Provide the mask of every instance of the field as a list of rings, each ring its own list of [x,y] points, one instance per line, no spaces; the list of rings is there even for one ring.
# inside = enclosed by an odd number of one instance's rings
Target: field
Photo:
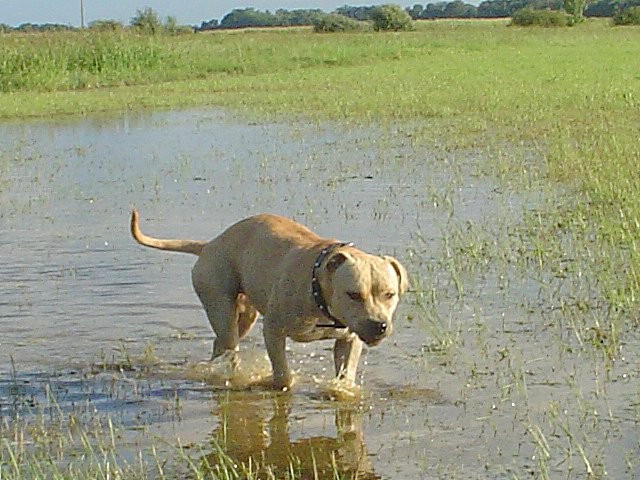
[[[504,21],[442,21],[421,23],[414,33],[315,34],[305,29],[220,32],[170,37],[74,33],[2,36],[0,46],[0,113],[3,141],[0,147],[0,226],[11,259],[0,271],[8,283],[0,302],[9,313],[0,318],[0,478],[82,478],[89,470],[96,478],[167,476],[170,469],[208,478],[269,478],[289,465],[291,478],[380,478],[465,478],[633,478],[640,473],[640,339],[637,312],[640,289],[640,54],[640,30],[592,20],[568,29],[509,28]],[[356,235],[358,245],[398,255],[411,273],[413,287],[399,315],[400,327],[391,346],[370,350],[361,403],[319,401],[313,381],[301,379],[299,392],[286,399],[259,389],[228,392],[221,388],[197,390],[184,378],[202,378],[193,362],[206,356],[201,344],[210,337],[204,325],[188,331],[185,315],[200,319],[185,276],[175,292],[175,278],[189,269],[190,259],[158,258],[135,249],[118,229],[133,202],[147,211],[151,229],[211,236],[212,205],[220,228],[252,209],[272,209],[298,218],[329,235]],[[149,403],[157,390],[179,436],[203,422],[215,433],[192,438],[187,449],[176,447],[164,429],[152,445],[131,437],[138,428],[129,403],[123,401],[121,426],[109,416],[94,418],[52,394],[77,381],[83,371],[82,389],[127,391],[133,381],[136,401]],[[242,455],[251,450],[232,430],[268,426],[273,432],[292,427],[288,452],[301,452],[299,439],[311,439],[317,453],[297,464],[290,457],[257,467]],[[64,355],[46,350],[46,362],[32,372],[52,322],[78,327],[70,311],[87,304],[101,333],[78,342],[63,338]],[[140,330],[124,330],[122,345],[109,324],[115,318],[126,324],[135,314],[126,308],[151,289],[166,288],[148,312],[134,313],[160,329],[149,341]],[[31,239],[38,265],[48,265],[57,247],[70,263],[39,270],[26,261],[24,217],[40,234]],[[113,304],[111,295],[127,295],[109,279],[130,273],[129,296]],[[59,372],[43,396],[25,386],[42,383],[42,371]],[[292,349],[301,365],[327,352]],[[64,292],[80,287],[84,272],[94,287],[65,300]],[[367,460],[361,465],[330,455],[341,450]],[[116,132],[145,132],[135,143],[121,142]],[[90,204],[95,224],[87,226],[76,215]],[[69,241],[87,264],[66,257],[70,248],[56,246]],[[216,421],[197,409],[201,403],[215,404]],[[319,435],[321,421],[335,423],[336,433]],[[117,344],[117,359],[94,352]],[[50,287],[31,287],[41,275],[52,277]],[[33,334],[18,326],[25,317],[37,325]],[[180,325],[179,342],[165,322]],[[119,396],[108,405],[117,418]],[[69,231],[82,232],[83,240],[70,240]],[[252,405],[255,418],[242,410],[243,402]],[[101,228],[111,235],[102,247]],[[259,333],[251,343],[261,349]]]

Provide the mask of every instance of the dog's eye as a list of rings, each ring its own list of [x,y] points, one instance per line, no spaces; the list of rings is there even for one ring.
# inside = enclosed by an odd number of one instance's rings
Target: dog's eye
[[[396,296],[395,292],[386,292],[381,296],[386,300],[390,300]]]
[[[351,300],[358,302],[362,302],[364,299],[363,295],[359,292],[347,292],[347,294]]]

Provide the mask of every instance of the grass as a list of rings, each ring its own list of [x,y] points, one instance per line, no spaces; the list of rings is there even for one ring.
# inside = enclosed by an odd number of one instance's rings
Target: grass
[[[158,438],[144,441],[145,447],[140,447],[134,438],[136,432],[114,424],[110,416],[94,412],[88,416],[80,407],[70,412],[63,412],[52,392],[48,391],[45,401],[34,408],[29,406],[16,396],[14,415],[0,416],[0,479],[17,480],[47,478],[58,480],[67,480],[91,478],[102,480],[117,479],[148,479],[192,478],[197,480],[242,479],[247,480],[270,479],[323,478],[314,461],[311,472],[303,470],[300,459],[290,455],[288,471],[274,471],[274,467],[249,460],[247,464],[239,462],[229,456],[220,444],[225,442],[225,438],[211,438],[209,447],[205,449],[192,445],[182,445],[179,440],[169,443]],[[331,467],[331,479],[352,478],[342,475],[334,461]]]
[[[205,454],[201,451],[193,451],[180,445],[165,445],[157,440],[149,447],[130,452],[131,457],[123,456],[123,451],[132,450],[130,443],[123,439],[124,431],[114,425],[108,417],[102,424],[99,420],[88,425],[81,425],[72,416],[58,424],[49,424],[46,415],[42,414],[28,422],[21,422],[15,425],[5,423],[0,426],[0,477],[7,480],[35,478],[70,479],[92,478],[105,480],[115,478],[139,479],[154,478],[162,479],[188,476],[196,479],[243,478],[248,479],[257,478],[247,467],[234,465],[221,449],[212,454],[217,460],[217,468],[211,468],[207,463],[199,465],[197,457]]]

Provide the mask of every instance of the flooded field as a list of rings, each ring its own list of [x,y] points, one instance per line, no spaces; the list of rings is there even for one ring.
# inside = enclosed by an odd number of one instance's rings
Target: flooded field
[[[37,440],[15,436],[22,424],[64,432],[98,430],[116,438],[110,453],[130,465],[149,462],[138,474],[163,478],[169,471],[195,477],[195,465],[207,464],[214,470],[223,457],[227,469],[260,464],[265,478],[283,478],[293,470],[295,478],[410,478],[636,478],[640,473],[640,341],[638,330],[602,303],[587,253],[575,239],[537,237],[536,220],[572,195],[559,185],[546,185],[534,152],[521,146],[504,148],[531,175],[499,176],[486,151],[434,149],[438,139],[416,141],[410,127],[380,128],[334,124],[256,123],[213,109],[104,118],[0,125],[0,472],[12,464],[9,453],[40,445]],[[413,284],[397,312],[394,336],[363,354],[359,371],[361,398],[349,401],[328,400],[325,386],[333,371],[331,342],[289,343],[289,356],[298,373],[294,391],[280,394],[246,380],[270,373],[259,323],[241,345],[240,368],[245,380],[238,380],[223,359],[209,364],[213,336],[189,280],[194,257],[143,249],[131,239],[127,225],[132,206],[139,208],[143,229],[151,235],[210,239],[239,219],[263,211],[289,216],[324,235],[348,241],[367,251],[394,255],[407,267]],[[560,248],[555,265],[536,260],[539,250]]]

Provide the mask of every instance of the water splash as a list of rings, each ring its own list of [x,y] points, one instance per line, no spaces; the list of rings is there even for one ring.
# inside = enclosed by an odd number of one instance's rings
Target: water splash
[[[268,358],[264,352],[248,350],[237,352],[229,351],[211,361],[187,365],[185,374],[188,379],[199,381],[215,387],[238,390],[248,389],[254,386],[269,386],[272,379],[271,366]]]
[[[360,386],[348,380],[336,378],[335,377],[330,379],[314,377],[313,379],[321,397],[329,400],[344,401],[358,401],[361,397],[361,390]]]

